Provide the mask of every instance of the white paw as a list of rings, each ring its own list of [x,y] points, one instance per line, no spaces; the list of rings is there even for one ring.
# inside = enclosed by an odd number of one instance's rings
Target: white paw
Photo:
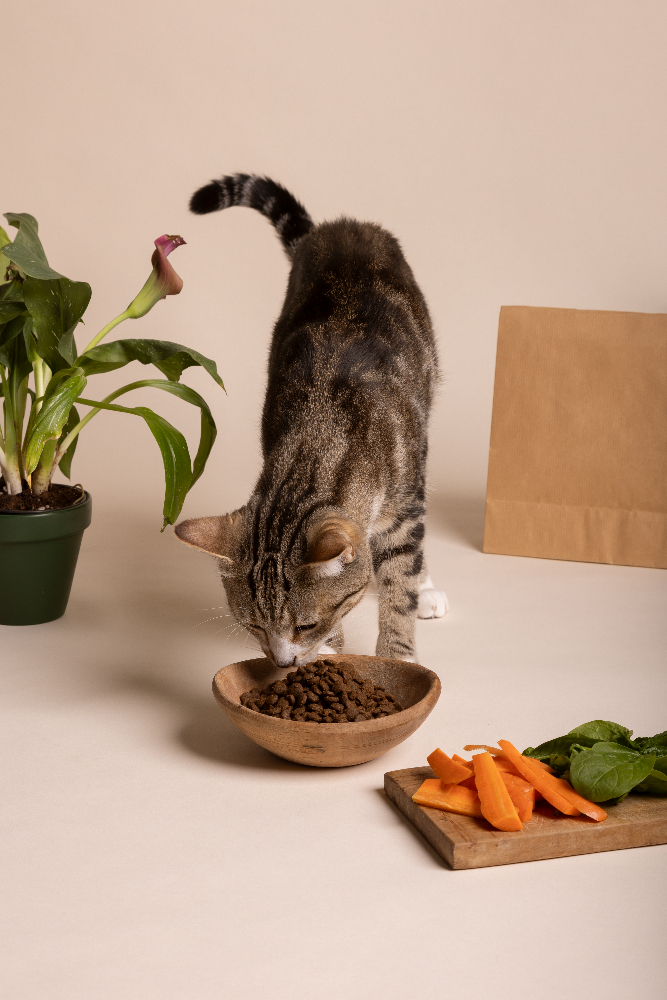
[[[443,617],[449,609],[448,601],[445,593],[431,588],[419,591],[418,608],[417,614],[420,619],[439,618]]]
[[[318,656],[323,655],[328,655],[332,654],[336,655],[339,651],[331,646],[325,644],[318,650],[317,654]]]

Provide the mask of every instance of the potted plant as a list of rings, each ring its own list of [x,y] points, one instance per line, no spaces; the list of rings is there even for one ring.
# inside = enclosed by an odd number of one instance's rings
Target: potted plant
[[[161,451],[165,473],[164,527],[177,519],[188,491],[202,474],[216,436],[216,427],[207,403],[196,391],[178,381],[184,368],[200,364],[223,389],[214,361],[181,344],[149,339],[128,339],[102,343],[107,334],[121,322],[145,315],[161,298],[181,292],[182,282],[166,257],[185,241],[179,236],[161,236],[155,242],[150,277],[128,308],[106,325],[79,354],[74,335],[91,298],[91,286],[65,277],[50,267],[38,235],[38,224],[32,215],[9,213],[4,216],[18,232],[13,242],[0,226],[0,377],[4,417],[0,434],[0,624],[35,624],[61,617],[66,607],[82,535],[91,518],[91,497],[84,489],[51,482],[58,467],[68,478],[80,431],[103,409],[136,415],[147,424]],[[122,395],[144,386],[166,391],[201,409],[200,445],[192,464],[185,437],[164,418],[146,406],[128,407],[114,402]],[[134,360],[154,365],[165,378],[136,381],[123,386],[100,400],[90,398],[86,388],[90,376],[122,367]],[[77,406],[89,407],[82,418]]]

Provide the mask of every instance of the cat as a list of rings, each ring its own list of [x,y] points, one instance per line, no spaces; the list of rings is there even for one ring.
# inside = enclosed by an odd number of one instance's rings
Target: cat
[[[434,589],[423,558],[428,415],[438,378],[436,346],[427,306],[395,237],[378,225],[342,217],[316,226],[302,205],[281,185],[256,175],[236,174],[212,182],[194,193],[189,208],[198,215],[234,206],[254,207],[272,222],[292,263],[284,305],[273,330],[261,430],[264,466],[247,505],[231,514],[182,521],[175,533],[185,543],[217,557],[231,613],[258,641],[266,656],[279,668],[297,667],[324,653],[343,649],[342,618],[362,600],[373,574],[378,585],[379,631],[375,655],[415,661],[415,618],[441,617],[447,610],[446,595]]]

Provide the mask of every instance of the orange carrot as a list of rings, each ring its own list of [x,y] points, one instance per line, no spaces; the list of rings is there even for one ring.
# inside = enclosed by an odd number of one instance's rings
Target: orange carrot
[[[472,769],[461,764],[451,758],[439,748],[438,748],[427,757],[427,761],[436,775],[445,783],[456,784],[472,776]]]
[[[452,755],[452,759],[465,766],[472,768],[472,762],[461,757],[456,753]]]
[[[476,791],[463,787],[459,784],[445,784],[437,779],[426,779],[411,799],[417,804],[469,816],[482,817],[479,798]]]
[[[532,816],[536,793],[534,787],[523,779],[503,770],[499,769],[500,775],[519,816],[520,820],[524,823],[530,820]]]
[[[534,760],[522,756],[513,745],[506,741],[502,741],[508,757],[522,776],[526,780],[536,788],[550,804],[567,815],[579,815],[579,809],[568,800],[558,786],[553,784],[557,780],[542,769],[535,766]]]
[[[512,762],[504,756],[502,757],[494,757],[496,764],[502,771],[506,771],[510,774],[515,774],[519,779],[521,776]],[[530,760],[539,767],[541,767],[543,771],[548,771],[550,775],[554,773],[554,769],[547,764],[544,763],[544,761],[531,757]]]
[[[546,764],[547,763],[532,757],[528,759],[530,759],[537,767],[541,768],[551,774],[555,773],[553,768]]]
[[[474,773],[470,777],[459,783],[462,787],[466,787],[470,789],[476,790],[476,783]]]
[[[482,750],[488,752],[493,756],[502,758],[506,756],[502,750],[498,748],[482,744],[476,744],[474,745],[467,745],[462,748],[467,752],[477,750]]]
[[[544,771],[536,766],[537,762],[521,755],[512,744],[502,739],[499,743],[505,751],[508,757],[527,780],[543,795],[545,799],[561,811],[569,815],[575,815],[583,813],[598,822],[607,818],[607,814],[600,806],[585,799],[577,793],[566,781]]]
[[[517,777],[522,777],[514,765],[507,758],[503,757],[501,758],[497,757],[493,759],[496,767],[503,772],[515,775]]]
[[[522,823],[503,781],[500,773],[493,763],[493,759],[489,751],[472,757],[481,809],[483,815],[491,825],[503,831],[518,831],[522,829]]]

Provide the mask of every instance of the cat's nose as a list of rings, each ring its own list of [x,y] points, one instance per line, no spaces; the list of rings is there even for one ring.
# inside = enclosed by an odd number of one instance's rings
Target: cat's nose
[[[275,663],[279,668],[286,669],[294,665],[297,658],[301,650],[296,644],[280,636],[269,636],[269,643],[270,650]]]

